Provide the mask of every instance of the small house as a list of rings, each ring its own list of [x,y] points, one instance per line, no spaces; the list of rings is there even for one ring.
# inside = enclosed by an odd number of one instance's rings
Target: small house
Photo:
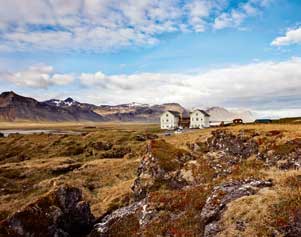
[[[243,120],[241,119],[234,119],[233,122],[233,124],[243,124]]]
[[[210,115],[203,110],[197,109],[190,113],[190,128],[206,128],[210,127],[209,122]]]
[[[160,118],[161,129],[165,129],[170,130],[177,129],[179,127],[179,123],[181,115],[179,112],[168,110],[163,113]]]

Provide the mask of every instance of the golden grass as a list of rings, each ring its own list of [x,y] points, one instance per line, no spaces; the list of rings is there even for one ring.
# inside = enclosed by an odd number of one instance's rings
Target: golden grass
[[[269,188],[265,188],[261,190],[255,195],[240,198],[230,203],[222,218],[222,222],[224,228],[220,235],[222,237],[242,236],[251,237],[271,236],[279,228],[282,221],[288,221],[290,208],[295,209],[301,208],[301,190],[300,179],[296,182],[292,182],[298,177],[301,177],[301,170],[296,170],[282,171],[275,169],[270,169],[272,170],[265,171],[266,177],[272,179],[274,185]],[[237,221],[241,221],[245,223],[245,230],[242,232],[236,228]],[[277,236],[281,236],[280,232]],[[294,186],[296,185],[300,185],[299,187]]]
[[[136,126],[124,124],[109,128],[113,124],[106,124],[89,130],[82,135],[49,135],[45,134],[23,135],[16,135],[0,139],[0,219],[4,218],[51,189],[52,187],[63,184],[69,184],[82,189],[86,198],[91,204],[92,210],[96,216],[102,215],[110,209],[119,207],[131,194],[130,186],[134,179],[141,155],[145,150],[146,142],[138,141],[134,138],[138,135],[148,133],[154,133],[156,126],[141,124]],[[121,149],[123,152],[124,148],[129,148],[125,151],[130,152],[122,159],[115,159],[111,156],[109,160],[102,157],[113,155]],[[100,142],[106,144],[112,144],[112,149],[107,151],[93,145]],[[70,126],[70,124],[58,124],[59,128],[66,128],[61,126]],[[75,165],[77,169],[72,169],[68,171],[68,166],[72,167]],[[67,165],[67,171],[64,170]]]
[[[166,137],[162,136],[158,124],[126,123],[0,123],[0,129],[52,129],[84,131],[84,135],[79,136],[65,135],[18,135],[0,139],[0,210],[0,220],[48,191],[53,187],[63,184],[67,184],[81,188],[86,199],[91,203],[92,211],[96,216],[100,216],[129,202],[132,194],[130,188],[136,176],[136,172],[142,154],[145,150],[146,142],[140,142],[135,140],[136,135],[148,133],[158,134],[171,145],[163,144],[163,148],[158,146],[157,155],[161,157],[168,169],[173,170],[177,164],[169,163],[170,159],[183,149],[188,149],[187,144],[204,141],[211,136],[211,132],[219,128],[215,128],[200,130],[192,130],[186,133]],[[276,169],[265,168],[261,162],[252,157],[238,165],[231,175],[217,182],[223,182],[229,179],[244,179],[250,177],[272,179],[274,183],[274,187],[262,189],[255,195],[238,199],[229,204],[229,206],[222,219],[224,227],[221,236],[253,236],[268,236],[275,227],[275,222],[279,211],[286,207],[293,208],[297,206],[288,206],[288,200],[296,201],[299,194],[298,181],[296,177],[301,176],[301,171],[280,171]],[[276,144],[301,137],[301,125],[272,124],[270,125],[246,125],[232,126],[223,128],[237,134],[242,130],[255,130],[261,133],[258,139],[263,139],[263,143],[275,140],[275,137],[265,135],[270,131],[280,130],[283,136],[276,138]],[[132,151],[122,159],[101,159],[106,151],[98,150],[93,147],[96,142],[112,143],[115,148],[127,147]],[[216,184],[212,182],[212,171],[208,165],[201,157],[197,157],[192,173],[197,183]],[[195,222],[188,221],[196,212],[187,212],[184,219],[175,220],[175,225],[168,222],[164,227],[175,230],[177,224],[190,230],[194,228]],[[159,197],[166,197],[169,204],[181,205],[188,200],[181,197],[173,199],[173,195],[181,194],[180,192],[164,193],[157,193]],[[55,174],[50,171],[67,164],[80,164],[81,168],[60,174]],[[203,193],[191,192],[196,190],[190,189],[185,195],[194,202],[199,198],[202,202],[206,199]],[[236,220],[246,221],[246,229],[242,233],[236,229]],[[159,221],[154,227],[161,229]],[[282,205],[275,205],[281,201]],[[282,220],[287,216],[281,216]],[[182,210],[180,205],[177,209]],[[194,226],[189,226],[191,222]]]
[[[159,129],[159,124],[151,123],[126,122],[121,122],[123,123],[117,122],[0,122],[0,129],[51,129],[60,130],[64,129],[75,130],[81,130],[87,127],[94,127],[97,129],[105,129],[130,130],[153,129]]]

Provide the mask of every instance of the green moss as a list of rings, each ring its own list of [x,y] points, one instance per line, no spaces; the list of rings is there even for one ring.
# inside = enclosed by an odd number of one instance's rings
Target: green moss
[[[188,152],[182,149],[178,149],[173,146],[165,141],[163,140],[155,140],[151,142],[152,153],[159,163],[159,166],[164,170],[168,172],[179,170],[181,167],[181,160],[184,156],[188,156],[189,154]]]

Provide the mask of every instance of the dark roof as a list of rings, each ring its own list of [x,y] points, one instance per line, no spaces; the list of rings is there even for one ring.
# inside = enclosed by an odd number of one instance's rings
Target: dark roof
[[[167,110],[167,112],[169,112],[175,116],[178,117],[180,117],[181,114],[179,112],[170,110]]]
[[[210,117],[210,115],[206,112],[205,111],[200,109],[197,109],[190,112],[191,113],[192,113],[196,111],[198,111],[202,113],[207,117]]]
[[[271,122],[274,120],[270,119],[257,119],[256,118],[255,123],[257,122],[258,123],[264,123]]]

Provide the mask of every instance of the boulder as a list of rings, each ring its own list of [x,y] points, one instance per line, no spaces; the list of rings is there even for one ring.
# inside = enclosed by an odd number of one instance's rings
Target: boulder
[[[58,188],[42,197],[38,200],[27,206],[1,222],[0,233],[1,236],[13,237],[30,236],[41,236],[45,237],[62,236],[67,237],[72,236],[77,237],[84,236],[89,233],[94,222],[94,218],[91,213],[89,204],[82,199],[82,192],[77,188],[65,186]]]
[[[128,236],[129,233],[133,234],[130,236],[137,236],[137,232],[139,229],[142,223],[144,206],[146,205],[146,200],[144,200],[137,202],[125,207],[118,209],[110,214],[107,215],[98,222],[94,227],[92,231],[88,237],[96,237],[121,236]]]
[[[212,237],[216,236],[221,231],[221,227],[220,220],[223,214],[226,209],[228,204],[233,201],[244,196],[254,195],[258,192],[260,188],[268,187],[272,186],[272,181],[268,180],[269,181],[251,179],[250,180],[238,181],[234,181],[223,184],[215,187],[213,191],[207,199],[206,203],[201,212],[201,218],[205,225],[204,232],[204,237]],[[238,224],[242,229],[244,224],[239,223]]]

